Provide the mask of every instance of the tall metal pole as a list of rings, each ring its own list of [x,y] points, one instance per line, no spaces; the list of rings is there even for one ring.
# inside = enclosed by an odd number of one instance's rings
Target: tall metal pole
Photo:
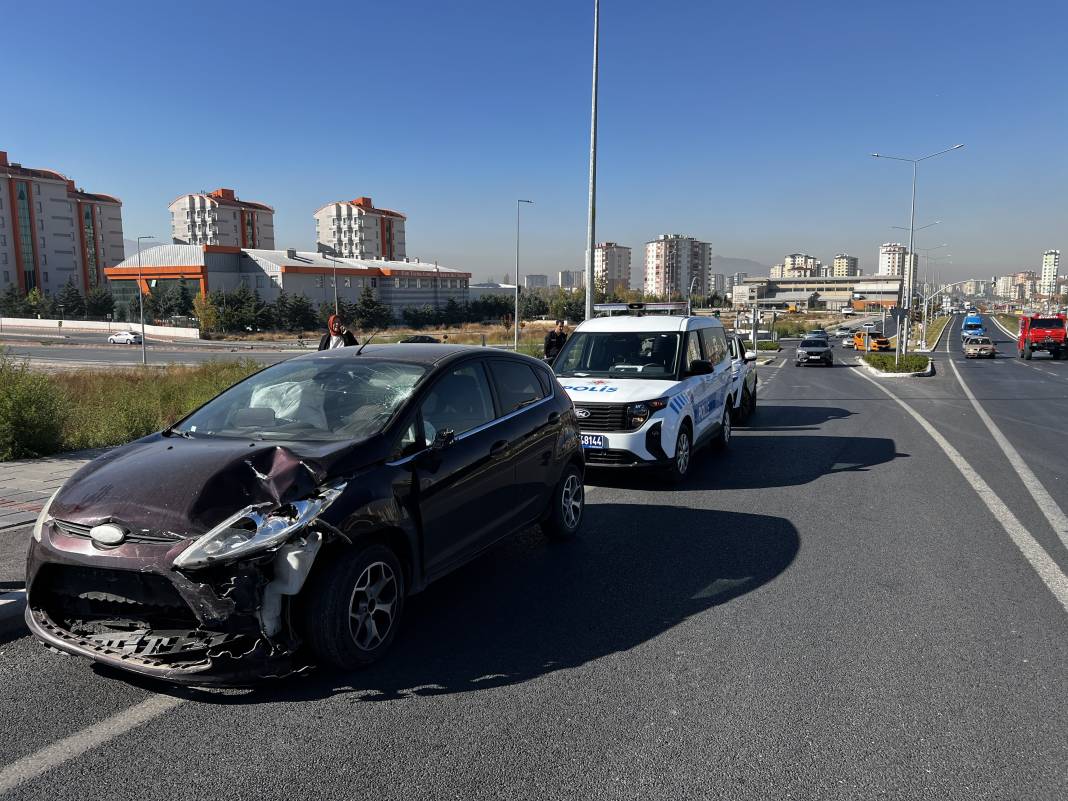
[[[515,266],[515,285],[514,308],[514,350],[518,353],[520,318],[519,296],[520,246],[520,214],[521,204],[533,204],[532,200],[517,199],[516,216],[516,243]]]
[[[596,177],[597,113],[598,103],[598,56],[599,34],[599,0],[594,0],[593,58],[592,79],[589,174],[587,241],[585,272],[586,293],[585,300],[585,319],[591,319],[593,315],[593,300],[594,282],[593,265],[595,241]]]
[[[332,257],[331,258],[333,269],[333,276],[332,280],[333,284],[333,292],[335,307],[335,315],[339,314],[338,292],[337,287],[337,274],[336,270],[337,262],[336,258]]]
[[[907,342],[911,319],[911,303],[914,286],[913,251],[914,244],[916,192],[918,165],[918,161],[912,161],[913,172],[908,251],[907,256],[905,290],[903,301],[904,317],[899,321],[898,330],[898,340],[894,363],[900,363],[901,356],[907,347]]]
[[[155,238],[152,236],[138,236],[137,241],[138,265],[138,284],[137,288],[139,301],[139,310],[141,334],[142,340],[141,344],[142,354],[142,362],[143,366],[147,365],[147,356],[145,336],[144,310],[142,284],[143,280],[142,275],[141,240],[148,240]]]

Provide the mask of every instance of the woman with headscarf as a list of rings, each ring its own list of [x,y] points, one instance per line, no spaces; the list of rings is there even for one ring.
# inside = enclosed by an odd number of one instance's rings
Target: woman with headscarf
[[[348,330],[338,315],[334,314],[329,316],[327,325],[328,331],[322,336],[318,348],[319,351],[336,348],[354,346],[358,344],[358,342],[354,335]]]

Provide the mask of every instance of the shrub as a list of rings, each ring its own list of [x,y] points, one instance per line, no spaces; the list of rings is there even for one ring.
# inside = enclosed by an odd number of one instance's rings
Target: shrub
[[[45,374],[31,371],[25,363],[21,363],[0,352],[0,461],[36,457],[56,452],[60,448],[62,424],[62,399],[52,378]]]
[[[927,356],[916,354],[902,354],[899,365],[895,363],[895,354],[889,353],[866,353],[862,358],[870,365],[883,372],[892,373],[907,373],[920,372],[926,369],[929,361]]]

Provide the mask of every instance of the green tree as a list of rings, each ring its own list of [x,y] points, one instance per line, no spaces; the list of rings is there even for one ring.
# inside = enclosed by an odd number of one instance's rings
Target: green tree
[[[199,293],[192,301],[193,309],[194,314],[198,321],[201,332],[209,332],[215,330],[218,325],[218,311],[212,302],[210,298],[203,293]]]
[[[315,310],[311,302],[304,294],[292,296],[288,300],[284,322],[279,323],[289,330],[299,332],[316,329],[317,323],[317,318]]]
[[[86,313],[88,317],[99,319],[106,318],[108,314],[113,314],[115,306],[113,297],[109,291],[103,286],[98,286],[94,287],[86,294],[85,299]]]
[[[549,302],[542,296],[533,292],[524,292],[520,294],[519,311],[521,320],[531,320],[549,313]]]
[[[73,279],[69,279],[55,296],[56,307],[62,307],[61,312],[64,318],[73,319],[84,318],[86,309],[85,301],[78,287],[74,284]]]
[[[185,280],[181,279],[175,291],[174,302],[175,309],[174,314],[182,316],[188,316],[192,314],[193,310],[193,296]]]
[[[14,284],[11,284],[0,298],[0,315],[11,317],[28,317],[32,316],[32,309],[27,299],[18,289]]]
[[[377,299],[373,290],[369,287],[365,287],[353,309],[352,321],[362,330],[377,330],[388,327],[392,321],[393,317],[391,308]]]

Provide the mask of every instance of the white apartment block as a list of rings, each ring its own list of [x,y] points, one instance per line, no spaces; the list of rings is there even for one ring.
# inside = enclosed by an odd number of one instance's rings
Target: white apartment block
[[[860,275],[859,262],[859,258],[846,254],[837,254],[832,262],[831,277],[855,277]]]
[[[547,288],[549,284],[548,276],[544,274],[528,274],[523,276],[524,287],[529,289],[540,288]]]
[[[124,259],[121,201],[113,196],[86,192],[65,176],[52,170],[29,168],[10,162],[5,151],[0,151],[0,293],[13,286],[24,294],[35,288],[49,296],[71,281],[83,292],[105,282],[104,267],[117,264]]]
[[[802,253],[796,253],[785,256],[781,268],[780,278],[803,278],[822,277],[822,263],[818,258]]]
[[[595,285],[610,296],[630,290],[631,263],[631,248],[612,242],[596,244],[594,251],[594,269]]]
[[[884,243],[879,249],[877,276],[898,276],[904,278],[902,298],[906,308],[910,306],[916,279],[918,263],[918,257],[914,252],[909,260],[907,253],[908,248],[899,243]],[[906,261],[911,262],[911,270],[906,270]]]
[[[726,291],[726,286],[727,278],[724,274],[716,273],[710,273],[709,284],[710,293],[715,293],[720,295],[724,295]]]
[[[563,289],[571,291],[583,288],[585,285],[585,270],[566,270],[558,272],[558,285]]]
[[[212,192],[181,195],[170,204],[172,238],[173,244],[211,245],[229,247],[271,249],[275,247],[273,208],[262,203],[239,200],[232,189],[220,188]]]
[[[326,204],[315,212],[316,236],[317,243],[344,258],[369,259],[404,260],[406,256],[405,241],[405,215],[388,209],[374,208],[372,198],[362,196],[350,201],[339,201]]]
[[[1012,274],[996,278],[994,293],[998,299],[1013,300],[1017,300],[1017,294]]]
[[[1039,293],[1047,297],[1056,293],[1058,283],[1057,279],[1060,259],[1060,250],[1046,250],[1043,256],[1039,286]]]
[[[688,296],[692,285],[694,293],[700,296],[707,296],[712,253],[710,244],[679,234],[663,234],[646,244],[644,288],[645,293],[669,298]]]

